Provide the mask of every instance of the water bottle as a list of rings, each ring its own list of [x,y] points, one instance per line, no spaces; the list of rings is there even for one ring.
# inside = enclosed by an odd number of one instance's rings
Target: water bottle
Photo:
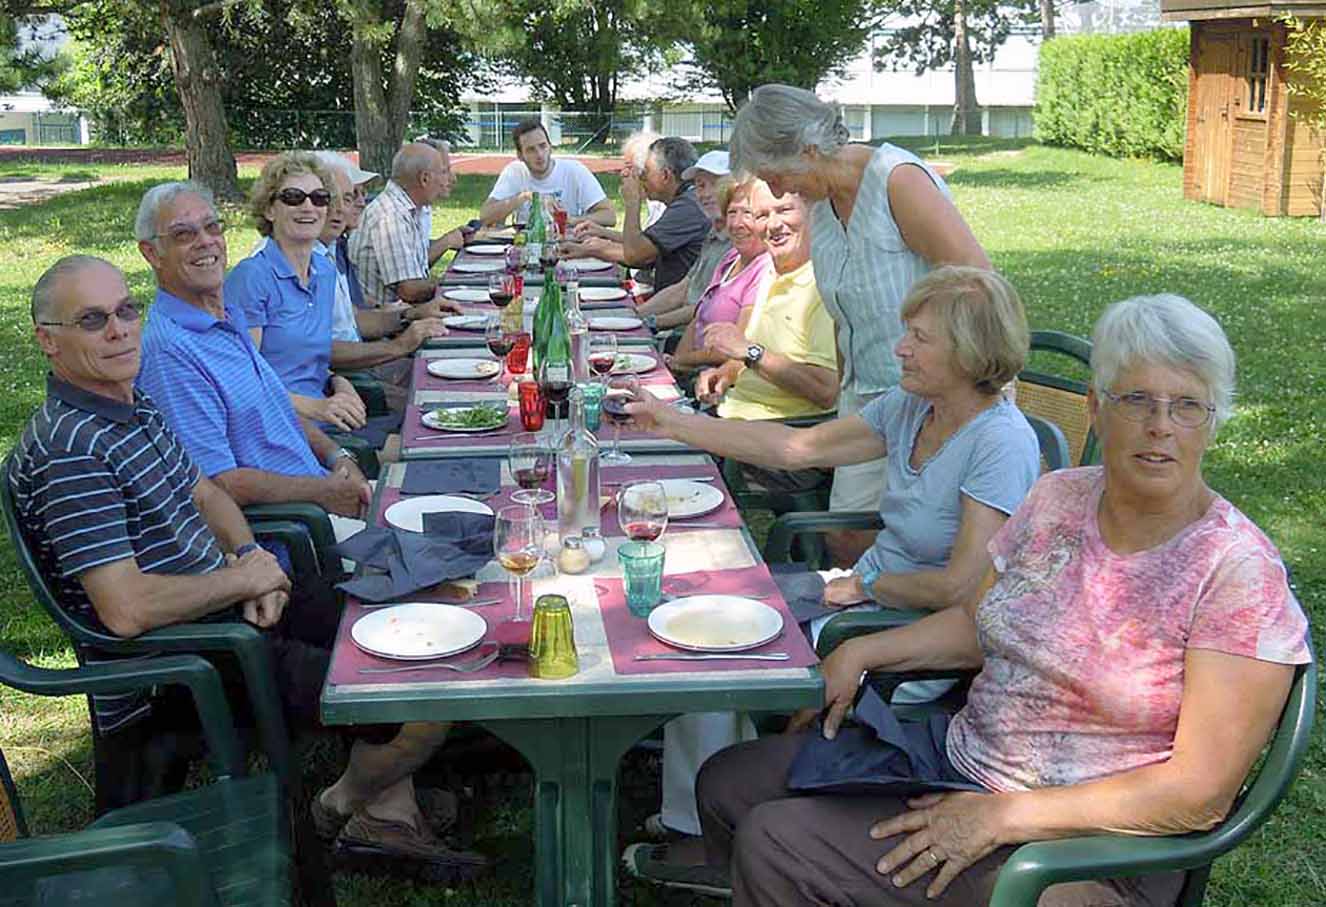
[[[589,363],[590,340],[588,320],[580,309],[578,279],[575,275],[575,271],[571,269],[566,285],[564,304],[568,332],[570,339],[570,350],[574,381],[578,383],[588,381],[591,375]]]
[[[575,387],[570,394],[570,428],[560,441],[557,458],[557,508],[559,537],[564,539],[588,534],[592,538],[598,537],[601,529],[600,504],[599,445],[594,435],[585,428],[583,393]]]

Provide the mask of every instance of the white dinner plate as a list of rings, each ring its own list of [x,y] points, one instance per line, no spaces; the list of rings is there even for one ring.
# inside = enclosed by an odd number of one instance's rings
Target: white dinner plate
[[[473,380],[493,377],[501,372],[501,364],[491,359],[467,358],[434,358],[429,361],[426,368],[430,375],[440,378],[458,380]]]
[[[567,259],[568,263],[574,265],[578,271],[590,271],[607,269],[613,266],[612,262],[607,261],[595,258],[577,258],[575,259]]]
[[[405,660],[419,660],[441,658],[468,650],[479,644],[487,633],[487,624],[483,617],[470,609],[449,605],[419,602],[404,603],[374,611],[358,619],[351,628],[352,641],[365,652],[382,657]]]
[[[483,502],[467,497],[452,495],[426,495],[405,498],[387,508],[383,515],[384,520],[391,525],[404,530],[416,532],[423,532],[423,517],[425,513],[460,512],[493,515],[493,510]]]
[[[659,365],[655,358],[646,354],[636,353],[618,353],[611,374],[644,374],[654,370]]]
[[[662,641],[678,648],[702,652],[729,652],[742,651],[760,646],[778,637],[783,628],[783,617],[778,611],[756,600],[730,595],[697,595],[673,600],[657,607],[650,613],[648,624],[651,634]]]
[[[508,246],[501,244],[476,244],[474,245],[466,246],[464,250],[467,254],[481,255],[485,256],[504,255]]]
[[[627,296],[625,289],[617,287],[580,287],[579,292],[579,299],[586,301],[613,301],[623,299]]]
[[[488,291],[483,289],[467,288],[451,288],[443,290],[443,296],[448,299],[460,302],[489,302],[491,301]]]
[[[505,428],[507,423],[507,416],[504,412],[502,422],[481,426],[461,426],[448,424],[441,421],[435,415],[437,409],[458,410],[467,410],[482,405],[491,410],[495,410],[500,406],[506,410],[505,404],[500,401],[495,401],[490,404],[454,404],[423,412],[419,420],[428,428],[437,431],[467,434],[477,434],[501,430]]]
[[[463,314],[461,315],[451,315],[443,317],[443,324],[447,327],[461,330],[476,331],[485,330],[489,316],[480,314]]]
[[[488,230],[484,235],[486,238],[497,239],[514,239],[517,230],[513,227],[509,226],[504,228],[496,228]]]
[[[461,273],[483,273],[494,272],[504,270],[505,266],[504,262],[490,261],[461,261],[452,265],[452,269]]]
[[[641,319],[631,316],[597,316],[588,319],[588,325],[591,330],[608,331],[622,331],[631,330],[641,327],[644,323]]]
[[[722,491],[710,484],[685,479],[673,478],[657,480],[663,486],[667,496],[668,514],[670,520],[678,519],[682,520],[714,512],[724,506],[725,500]]]

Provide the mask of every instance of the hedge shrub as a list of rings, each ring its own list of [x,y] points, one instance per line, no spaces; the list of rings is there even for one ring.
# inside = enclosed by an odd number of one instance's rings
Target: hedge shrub
[[[1089,35],[1057,37],[1045,43],[1040,50],[1034,117],[1036,138],[1046,143],[1067,146],[1118,157],[1147,157],[1175,160],[1183,158],[1188,82],[1189,29],[1162,29],[1130,34],[1106,36]]]

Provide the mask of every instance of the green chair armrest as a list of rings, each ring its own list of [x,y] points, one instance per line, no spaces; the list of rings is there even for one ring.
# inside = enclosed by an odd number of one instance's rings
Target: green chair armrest
[[[217,907],[216,896],[211,886],[211,878],[194,838],[180,826],[163,821],[111,828],[94,829],[68,834],[16,841],[0,846],[0,873],[4,876],[6,889],[12,893],[45,877],[108,867],[130,866],[165,870],[174,888],[171,903],[183,907]]]
[[[252,529],[257,524],[295,523],[302,527],[311,543],[317,562],[316,572],[332,577],[339,577],[341,573],[340,558],[331,551],[338,543],[327,511],[319,505],[311,502],[294,501],[290,502],[248,505],[242,510]],[[296,555],[292,549],[292,562]],[[305,544],[301,543],[297,546],[302,548]]]
[[[47,669],[26,664],[6,652],[0,652],[0,682],[25,692],[46,696],[78,694],[113,694],[140,691],[163,685],[183,685],[190,690],[209,749],[209,757],[219,777],[241,776],[245,773],[240,743],[219,674],[211,664],[199,656],[179,655],[98,663],[70,669]]]
[[[368,479],[377,479],[380,469],[380,462],[376,450],[368,441],[352,435],[340,434],[329,434],[333,441],[350,451],[354,454],[361,472]]]
[[[864,636],[909,624],[923,617],[927,612],[897,609],[882,609],[877,611],[849,611],[833,617],[821,629],[816,647],[821,658],[825,657],[848,639]]]
[[[364,371],[344,371],[336,373],[350,382],[364,403],[369,416],[386,415],[389,411],[382,382],[374,376]]]
[[[769,563],[785,563],[790,561],[792,544],[797,535],[812,533],[822,533],[833,530],[862,529],[883,529],[883,522],[876,511],[807,511],[785,514],[776,520],[770,530],[763,554],[765,561]]]
[[[256,539],[278,542],[284,546],[288,554],[295,576],[307,576],[319,573],[321,569],[318,552],[303,525],[292,521],[276,520],[272,521],[250,521],[250,528]]]

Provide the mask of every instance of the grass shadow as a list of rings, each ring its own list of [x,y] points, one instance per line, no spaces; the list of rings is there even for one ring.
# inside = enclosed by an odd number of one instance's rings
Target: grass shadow
[[[984,188],[1026,190],[1056,190],[1086,182],[1100,182],[1097,178],[1081,173],[1072,173],[1061,171],[1026,171],[1002,168],[973,170],[959,167],[946,178],[950,185]]]

